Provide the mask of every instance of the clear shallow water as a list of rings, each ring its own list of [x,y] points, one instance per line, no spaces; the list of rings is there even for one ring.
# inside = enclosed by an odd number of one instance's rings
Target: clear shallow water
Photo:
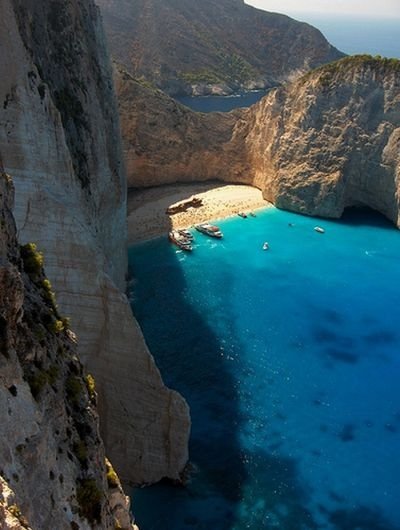
[[[177,97],[176,100],[180,103],[198,112],[214,112],[218,111],[223,112],[227,112],[239,107],[248,107],[260,100],[267,92],[263,90],[259,90],[232,96],[203,96],[199,97],[189,96]]]
[[[163,485],[141,490],[134,493],[134,511],[142,530],[168,528],[178,530],[214,528],[218,530],[261,529],[391,530],[400,528],[400,455],[400,376],[399,281],[400,233],[379,217],[369,214],[349,214],[342,222],[322,221],[271,209],[247,219],[233,218],[220,223],[226,238],[218,242],[196,233],[196,247],[191,255],[178,252],[163,238],[130,248],[130,263],[135,275],[133,307],[166,382],[183,393],[191,406],[193,425],[190,452],[197,471],[186,489]],[[323,236],[312,229],[318,223],[326,228]],[[269,240],[270,251],[261,251],[263,241]]]

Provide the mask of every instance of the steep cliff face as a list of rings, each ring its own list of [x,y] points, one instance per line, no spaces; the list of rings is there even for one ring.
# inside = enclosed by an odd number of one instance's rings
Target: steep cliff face
[[[96,397],[92,381],[84,376],[81,364],[78,360],[74,335],[67,329],[68,324],[59,314],[49,282],[43,273],[41,256],[32,245],[26,245],[19,251],[15,227],[11,213],[13,186],[9,177],[0,173],[0,423],[1,427],[0,448],[0,528],[65,529],[132,529],[128,499],[123,493],[116,475],[108,476],[103,444],[99,435],[98,417],[95,407]]]
[[[400,116],[400,62],[364,56],[354,56],[322,67],[308,74],[296,82],[272,91],[253,107],[227,114],[201,115],[182,107],[153,91],[135,85],[127,78],[118,83],[123,136],[128,170],[128,181],[132,186],[153,185],[175,180],[184,181],[211,179],[252,184],[263,190],[264,197],[279,207],[311,215],[339,217],[347,206],[366,205],[381,212],[399,226]],[[160,139],[152,122],[162,124]],[[135,93],[135,105],[129,103],[129,93]]]
[[[330,45],[319,31],[307,24],[298,22],[286,16],[259,10],[247,5],[241,0],[162,0],[96,0],[102,11],[113,57],[136,77],[143,76],[168,93],[206,93],[215,90],[220,93],[228,93],[239,88],[257,88],[273,86],[313,67],[336,59],[344,55]]]
[[[275,91],[265,98],[248,113],[245,124],[238,124],[233,142],[243,143],[247,158],[247,166],[252,172],[254,183],[263,189],[264,197],[279,207],[307,214],[339,218],[347,206],[364,205],[380,211],[399,227],[400,116],[400,62],[395,60],[384,60],[367,57],[354,57],[320,68],[293,85]]]
[[[46,271],[54,286],[62,313],[70,316],[79,337],[79,353],[98,383],[102,435],[109,453],[122,479],[134,482],[152,482],[167,476],[177,479],[187,460],[187,442],[190,422],[187,405],[181,397],[165,387],[144,342],[142,335],[132,316],[126,296],[121,291],[125,284],[126,258],[126,187],[109,63],[98,11],[92,3],[75,0],[42,2],[34,0],[4,0],[0,7],[0,46],[3,52],[0,64],[0,149],[6,170],[13,176],[16,189],[15,214],[21,243],[33,241],[46,253]]]
[[[219,156],[222,144],[230,141],[238,113],[219,113],[201,114],[193,112],[179,104],[164,93],[134,79],[123,67],[115,65],[114,76],[118,98],[124,154],[127,173],[128,187],[144,187],[183,181],[200,181],[218,178],[219,172],[215,163]]]

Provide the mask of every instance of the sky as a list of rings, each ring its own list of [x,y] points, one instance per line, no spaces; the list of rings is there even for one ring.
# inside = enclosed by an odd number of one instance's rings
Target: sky
[[[353,15],[369,17],[390,18],[396,18],[400,20],[400,0],[245,0],[245,2],[256,7],[269,11],[287,14],[292,16],[304,13],[310,13],[344,15]]]

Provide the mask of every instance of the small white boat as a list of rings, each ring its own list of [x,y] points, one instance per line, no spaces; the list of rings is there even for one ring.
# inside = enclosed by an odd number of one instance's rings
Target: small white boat
[[[267,250],[269,249],[269,245],[268,242],[264,242],[263,247],[262,246],[263,250]]]
[[[325,233],[325,232],[324,228],[320,227],[321,226],[317,226],[313,228],[315,229],[314,230],[319,233]]]

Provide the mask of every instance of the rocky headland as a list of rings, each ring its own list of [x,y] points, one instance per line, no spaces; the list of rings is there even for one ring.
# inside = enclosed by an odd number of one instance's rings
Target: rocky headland
[[[0,8],[0,46],[3,54],[0,63],[0,151],[6,172],[12,176],[15,186],[15,215],[19,239],[22,244],[34,242],[46,258],[45,269],[56,293],[61,314],[71,317],[71,323],[79,339],[78,354],[97,382],[101,432],[108,453],[123,481],[133,483],[154,482],[167,477],[178,481],[187,461],[190,422],[187,404],[179,394],[165,387],[132,313],[124,291],[127,266],[126,241],[126,185],[116,108],[109,61],[98,8],[91,1],[59,0],[48,2],[33,0],[4,0]]]
[[[180,105],[164,94],[134,80],[122,69],[117,70],[117,86],[129,186],[143,187],[175,182],[190,182],[216,179],[224,182],[250,184],[262,190],[264,198],[278,207],[310,215],[340,217],[346,207],[367,206],[379,211],[399,227],[400,119],[400,61],[357,55],[320,67],[294,82],[272,90],[258,103],[249,108],[226,113],[200,114]]]
[[[211,94],[226,95],[241,90],[249,90],[270,87],[285,82],[317,66],[339,58],[344,55],[329,44],[323,35],[315,28],[280,14],[263,11],[245,4],[243,0],[204,0],[200,2],[192,0],[96,0],[101,8],[113,58],[137,79],[141,77],[171,95],[182,94],[204,95]]]

